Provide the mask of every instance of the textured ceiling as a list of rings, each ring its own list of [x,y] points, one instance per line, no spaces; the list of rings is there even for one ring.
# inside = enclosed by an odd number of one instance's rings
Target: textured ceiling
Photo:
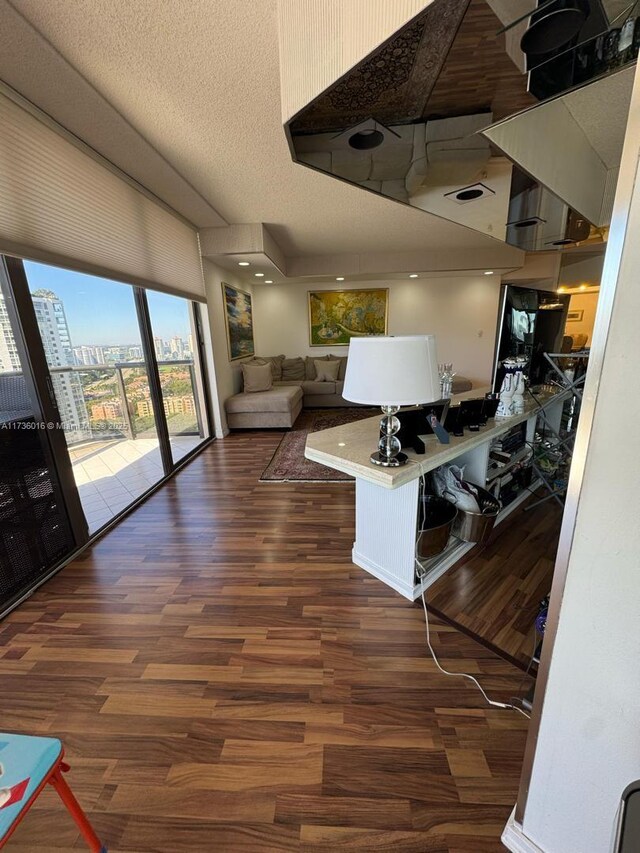
[[[351,252],[412,251],[434,248],[499,249],[493,239],[369,193],[292,163],[280,120],[278,44],[275,0],[46,0],[0,0],[0,30],[11,23],[11,38],[3,37],[0,55],[0,76],[68,127],[73,122],[72,130],[201,226],[220,224],[220,216],[230,223],[266,222],[287,256]],[[50,45],[46,50],[35,50],[35,35],[25,23],[29,22]]]
[[[635,74],[635,66],[631,66],[587,86],[565,95],[563,99],[569,111],[587,135],[590,143],[608,169],[618,166],[621,158]]]

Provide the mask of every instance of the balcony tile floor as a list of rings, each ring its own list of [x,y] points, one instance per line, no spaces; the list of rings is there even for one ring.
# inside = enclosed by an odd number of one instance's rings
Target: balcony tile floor
[[[158,440],[154,438],[140,438],[135,440],[118,440],[89,444],[70,450],[75,479],[91,534],[96,531],[124,509],[158,481],[163,475],[163,471]],[[174,458],[180,459],[198,445],[203,440],[196,435],[173,437],[171,443]]]

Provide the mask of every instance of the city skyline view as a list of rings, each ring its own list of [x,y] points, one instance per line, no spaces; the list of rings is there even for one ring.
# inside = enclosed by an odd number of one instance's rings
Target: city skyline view
[[[36,319],[58,407],[68,444],[75,445],[92,440],[156,438],[156,412],[152,401],[146,361],[131,286],[27,262],[25,268]],[[161,400],[170,436],[199,434],[200,427],[195,395],[193,364],[193,337],[190,327],[190,311],[186,300],[166,294],[147,292],[153,336],[153,349],[158,365],[161,390]],[[22,374],[22,367],[4,296],[0,294],[0,374]],[[88,287],[93,288],[104,308],[101,313],[102,343],[88,343],[85,322],[90,305],[95,311],[95,303],[86,299]],[[95,335],[96,321],[93,317],[89,334]]]
[[[63,304],[73,346],[118,346],[129,347],[141,345],[134,300],[131,286],[108,279],[68,270],[32,261],[23,261],[31,293],[43,289],[53,291]],[[191,330],[185,300],[164,293],[146,290],[152,321],[154,335],[167,341],[176,336],[187,340]]]

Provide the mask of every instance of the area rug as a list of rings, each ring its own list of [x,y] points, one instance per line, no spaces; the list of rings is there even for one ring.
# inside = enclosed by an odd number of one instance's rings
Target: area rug
[[[337,482],[354,480],[351,476],[305,458],[304,451],[308,434],[366,418],[376,415],[381,410],[374,408],[349,407],[345,408],[317,409],[304,410],[297,419],[291,431],[285,434],[267,467],[260,478],[261,481],[279,482],[298,481],[317,482]]]

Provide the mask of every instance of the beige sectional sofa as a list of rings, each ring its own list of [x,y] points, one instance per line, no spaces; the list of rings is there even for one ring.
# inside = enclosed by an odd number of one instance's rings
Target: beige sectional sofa
[[[281,356],[256,357],[250,361],[260,364],[271,363],[272,385],[270,389],[248,393],[244,391],[227,399],[225,404],[228,426],[233,429],[248,429],[273,427],[288,428],[292,427],[302,408],[321,408],[355,406],[342,396],[347,360],[347,356],[320,356],[288,358]],[[315,360],[336,360],[340,361],[336,381],[317,381]],[[454,393],[470,390],[473,384],[461,376],[454,380]]]

